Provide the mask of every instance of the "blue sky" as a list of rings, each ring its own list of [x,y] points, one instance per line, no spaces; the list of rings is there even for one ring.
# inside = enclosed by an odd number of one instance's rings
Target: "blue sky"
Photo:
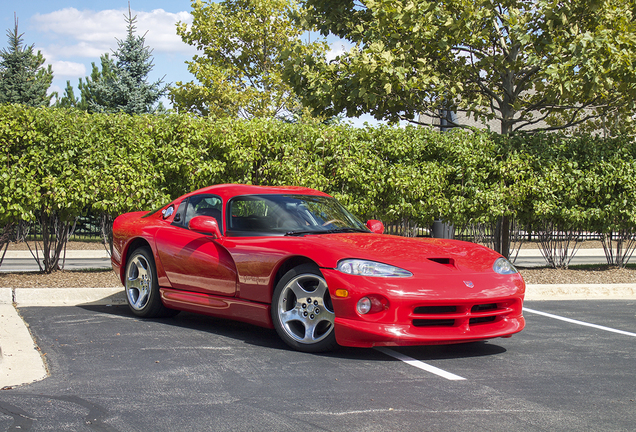
[[[0,39],[0,47],[7,48],[7,30],[14,30],[14,12],[19,20],[19,32],[24,34],[23,41],[28,45],[35,44],[35,49],[41,51],[47,62],[53,66],[54,78],[51,90],[62,95],[68,80],[77,89],[78,79],[90,75],[92,61],[99,65],[100,55],[117,50],[116,38],[124,39],[126,35],[126,24],[124,17],[128,9],[128,0],[95,1],[91,0],[35,0],[5,1],[0,4],[0,27],[4,30]],[[154,68],[150,76],[152,82],[163,78],[165,83],[188,82],[194,78],[188,71],[185,62],[191,59],[196,52],[194,48],[182,42],[175,29],[176,22],[190,23],[191,0],[131,0],[130,4],[133,15],[137,15],[137,33],[141,35],[145,33],[146,45],[153,50]],[[342,42],[334,42],[330,55],[334,56],[344,48]],[[355,120],[356,125],[363,120]]]
[[[48,63],[53,66],[54,78],[51,90],[62,94],[68,79],[76,89],[78,80],[90,74],[92,61],[99,65],[99,56],[117,49],[116,38],[125,39],[126,33],[125,12],[127,15],[128,1],[122,0],[99,1],[53,0],[24,0],[13,2],[3,1],[0,7],[0,26],[4,31],[1,45],[4,49],[7,45],[6,31],[14,28],[14,11],[19,21],[19,32],[24,33],[23,40],[28,45],[34,44],[36,49],[42,52]],[[137,32],[141,35],[146,33],[146,44],[152,49],[155,67],[149,78],[153,81],[163,78],[166,83],[191,80],[185,61],[190,60],[196,51],[180,40],[175,31],[175,25],[178,21],[189,22],[190,0],[131,0],[132,15],[137,15]]]

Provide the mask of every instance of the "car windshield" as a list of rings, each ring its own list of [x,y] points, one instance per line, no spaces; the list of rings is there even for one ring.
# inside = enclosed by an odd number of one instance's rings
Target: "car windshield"
[[[364,225],[333,198],[321,196],[303,195],[249,195],[232,198],[228,206],[229,222],[228,231],[286,235],[297,235],[342,232],[370,232]]]

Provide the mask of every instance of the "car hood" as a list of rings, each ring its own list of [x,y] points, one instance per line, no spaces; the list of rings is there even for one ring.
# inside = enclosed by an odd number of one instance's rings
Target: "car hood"
[[[463,241],[423,238],[408,238],[389,235],[367,234],[352,234],[307,235],[300,240],[308,246],[312,252],[311,257],[322,267],[335,268],[340,259],[351,258],[363,259],[380,262],[407,269],[413,273],[440,274],[459,271],[468,272],[492,272],[493,264],[501,255],[483,246]]]

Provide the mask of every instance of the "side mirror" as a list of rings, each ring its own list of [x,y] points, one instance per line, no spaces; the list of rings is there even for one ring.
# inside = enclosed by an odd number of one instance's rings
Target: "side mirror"
[[[382,222],[378,220],[368,220],[366,224],[367,228],[372,232],[378,234],[383,234],[384,232],[384,226]]]
[[[217,220],[213,217],[207,216],[196,216],[191,219],[188,224],[188,228],[193,231],[212,236],[216,239],[218,239],[222,237],[218,224]]]

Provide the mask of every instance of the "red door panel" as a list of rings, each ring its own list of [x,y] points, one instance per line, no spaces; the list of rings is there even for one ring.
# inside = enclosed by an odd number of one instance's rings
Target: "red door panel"
[[[237,274],[234,262],[225,248],[207,236],[177,226],[169,226],[158,230],[155,237],[157,245],[158,254],[167,276],[173,288],[210,294],[229,296],[235,296],[237,285]]]

